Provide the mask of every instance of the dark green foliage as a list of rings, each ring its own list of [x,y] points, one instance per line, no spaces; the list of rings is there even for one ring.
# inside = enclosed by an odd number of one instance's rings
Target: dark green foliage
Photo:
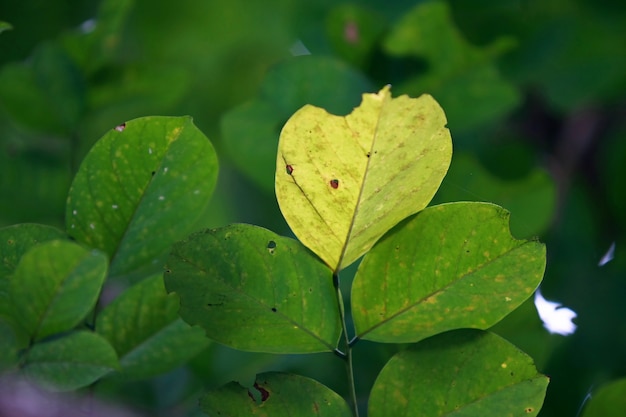
[[[273,196],[274,165],[279,133],[287,118],[303,104],[311,103],[345,115],[359,103],[360,95],[392,83],[394,95],[432,93],[447,113],[454,144],[453,164],[431,205],[461,201],[494,202],[511,212],[512,236],[529,239],[537,236],[546,243],[548,262],[542,287],[544,295],[577,311],[578,332],[569,338],[545,332],[530,299],[489,329],[524,350],[552,380],[540,416],[576,415],[590,392],[580,415],[618,415],[625,390],[624,328],[618,321],[624,316],[626,195],[623,190],[626,120],[623,116],[626,64],[623,29],[626,25],[626,6],[617,0],[481,1],[429,1],[297,2],[293,0],[178,2],[129,0],[34,2],[0,1],[0,174],[0,368],[66,391],[87,387],[96,394],[143,409],[150,415],[193,414],[199,397],[204,411],[214,410],[225,389],[256,412],[269,409],[259,389],[297,388],[305,402],[319,396],[329,401],[351,396],[341,361],[324,342],[348,353],[334,323],[321,345],[328,353],[295,356],[240,352],[209,341],[202,326],[189,327],[178,315],[179,304],[195,294],[191,285],[180,295],[168,294],[161,275],[174,242],[201,239],[192,231],[258,228],[228,223],[254,223],[272,231],[258,259],[280,253],[282,239],[316,271],[315,276],[290,275],[274,298],[293,308],[290,293],[298,284],[328,275],[315,258],[292,239]],[[463,339],[469,344],[491,339],[506,352],[513,348],[491,333],[475,330],[444,333],[408,346],[361,341],[353,345],[357,400],[363,413],[370,393],[375,402],[370,415],[391,415],[380,393],[409,390],[405,384],[382,392],[378,375],[396,384],[395,367],[414,361],[424,366],[424,353],[434,345],[433,355]],[[349,328],[356,310],[376,307],[347,296],[352,288],[379,289],[382,260],[393,249],[385,241],[412,241],[399,228],[373,249],[371,259],[342,271],[340,284]],[[206,252],[198,264],[211,270],[227,269],[229,259],[223,255],[216,266]],[[232,270],[267,274],[266,264],[250,260]],[[181,126],[189,134],[170,147],[163,132]],[[597,263],[615,241],[615,259],[600,268]],[[531,284],[518,295],[517,305],[536,287],[537,266]],[[186,117],[133,119],[147,115],[192,115],[199,129]],[[509,312],[507,308],[482,325],[470,325],[484,329]],[[348,413],[344,403],[336,408],[320,403],[339,416]],[[178,178],[167,178],[164,167],[176,167]],[[521,389],[531,391],[544,382],[538,378]],[[220,179],[218,184],[213,144],[220,159]],[[132,132],[136,127],[150,133],[147,138]],[[129,131],[119,132],[114,128],[126,121]],[[176,260],[170,277],[179,273],[181,264]],[[331,293],[332,278],[321,290]],[[272,305],[264,318],[274,320]],[[104,133],[93,154],[87,153]],[[532,239],[521,246],[540,246]],[[440,372],[436,365],[423,372]],[[178,242],[176,250],[191,249]]]

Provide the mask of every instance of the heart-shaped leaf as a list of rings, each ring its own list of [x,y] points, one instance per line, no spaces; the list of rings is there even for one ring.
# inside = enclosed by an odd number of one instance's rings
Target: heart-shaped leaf
[[[277,353],[302,353],[335,350],[341,332],[340,317],[331,271],[297,241],[277,235],[263,228],[247,225],[231,225],[223,228],[198,232],[174,246],[167,264],[165,283],[168,291],[178,293],[181,301],[180,316],[191,325],[197,324],[204,328],[209,338],[237,349]]]
[[[78,241],[105,251],[111,258],[110,274],[114,276],[127,273],[152,262],[168,250],[171,245],[191,232],[207,204],[216,182],[217,174],[217,159],[211,143],[194,125],[190,117],[147,117],[126,122],[107,133],[92,149],[83,161],[70,190],[67,204],[66,219],[68,233]]]
[[[447,333],[422,341],[411,349],[400,352],[389,361],[377,378],[370,396],[368,416],[373,417],[393,417],[416,416],[427,417],[456,416],[473,417],[536,416],[541,408],[549,378],[538,373],[530,357],[505,340],[491,333],[466,329]]]
[[[331,115],[322,109],[308,105],[302,108],[291,117],[282,130],[279,142],[276,175],[276,194],[282,213],[296,236],[335,271],[349,265],[370,249],[382,235],[404,218],[425,208],[438,188],[449,166],[452,149],[449,131],[445,127],[446,119],[442,110],[432,97],[425,95],[415,99],[404,96],[393,99],[388,86],[376,94],[364,94],[362,104],[346,117]]]
[[[297,375],[271,372],[258,375],[252,387],[246,388],[236,382],[232,382],[208,393],[201,399],[200,405],[202,410],[208,415],[233,416],[244,416],[253,415],[279,417],[304,416],[350,417],[351,413],[347,404],[338,394],[316,381],[312,379]]]
[[[374,341],[399,343],[414,342],[443,331],[465,327],[485,329],[496,323],[530,297],[541,281],[545,267],[545,246],[535,241],[517,240],[511,236],[508,225],[509,213],[501,207],[487,203],[451,203],[428,208],[404,222],[377,243],[360,264],[352,288],[352,312],[358,337]]]

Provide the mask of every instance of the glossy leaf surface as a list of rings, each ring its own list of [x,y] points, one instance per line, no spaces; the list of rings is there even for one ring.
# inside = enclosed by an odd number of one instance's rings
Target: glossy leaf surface
[[[235,224],[221,228],[196,233],[174,246],[167,264],[165,283],[167,290],[179,294],[181,302],[180,316],[191,325],[197,324],[204,328],[209,338],[237,349],[278,353],[299,353],[331,351],[335,348],[341,332],[338,307],[331,272],[328,268],[297,241],[277,235],[265,229],[248,225]]]
[[[415,99],[404,96],[393,99],[388,86],[376,94],[364,94],[362,104],[346,117],[332,115],[317,107],[305,106],[292,116],[282,130],[278,150],[276,173],[276,193],[280,208],[294,234],[335,271],[349,265],[370,249],[378,238],[404,218],[424,208],[437,190],[449,166],[452,149],[449,131],[445,128],[446,118],[438,104],[428,94]]]
[[[467,327],[485,329],[496,323],[530,297],[541,281],[545,267],[545,247],[536,241],[515,240],[510,234],[508,226],[509,213],[500,207],[489,203],[451,203],[428,208],[404,222],[381,240],[367,255],[359,266],[352,288],[352,311],[358,337],[372,341],[402,343],[418,341],[426,337],[448,330]]]
[[[371,392],[368,415],[372,417],[409,416],[438,417],[442,416],[467,417],[517,417],[536,416],[541,408],[549,379],[537,371],[530,357],[505,340],[494,334],[475,330],[461,330],[440,335],[423,341],[411,348],[395,355],[381,371]]]
[[[202,133],[194,126],[190,117],[147,117],[130,121],[110,130],[92,149],[84,160],[75,178],[69,193],[66,215],[67,232],[78,241],[105,251],[111,258],[111,275],[123,274],[150,263],[169,249],[172,243],[190,232],[207,205],[217,179],[217,159],[212,145]]]

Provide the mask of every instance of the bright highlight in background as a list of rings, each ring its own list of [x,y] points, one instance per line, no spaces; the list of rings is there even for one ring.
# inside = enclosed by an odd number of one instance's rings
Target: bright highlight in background
[[[577,313],[566,307],[562,307],[560,303],[546,300],[538,289],[535,294],[535,300],[534,300],[539,316],[542,321],[545,328],[552,334],[558,334],[566,336],[574,333],[577,327],[575,323],[572,320],[577,317]]]

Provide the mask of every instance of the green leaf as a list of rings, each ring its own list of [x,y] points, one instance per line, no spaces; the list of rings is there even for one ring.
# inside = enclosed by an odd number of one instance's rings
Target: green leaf
[[[22,257],[26,253],[32,248],[37,245],[44,242],[57,239],[63,239],[66,235],[58,229],[52,227],[36,224],[19,224],[0,229],[0,320],[3,320],[12,326],[14,332],[19,333],[23,330],[17,324],[13,312],[15,308],[13,302],[11,295],[11,281],[16,268]],[[27,342],[28,335],[21,335],[16,335],[20,341],[20,346]]]
[[[356,274],[352,289],[352,311],[358,338],[382,342],[415,342],[432,335],[448,330],[466,327],[485,329],[496,323],[530,297],[541,281],[545,267],[545,246],[537,242],[513,239],[508,228],[509,212],[494,204],[461,202],[429,207],[403,223],[378,242],[362,261]]]
[[[228,417],[251,415],[279,417],[296,416],[317,416],[348,417],[352,415],[347,404],[338,394],[316,381],[312,379],[297,375],[270,372],[258,375],[253,386],[246,388],[235,382],[230,383],[206,394],[200,401],[200,406],[203,412],[209,415],[216,415]]]
[[[277,235],[263,228],[247,225],[231,225],[225,227],[196,233],[174,246],[166,268],[165,284],[168,291],[178,293],[181,301],[180,316],[190,324],[197,324],[204,328],[208,337],[220,343],[242,350],[276,353],[298,353],[334,351],[341,333],[340,318],[331,271],[297,241]]]
[[[361,92],[371,90],[371,84],[362,74],[349,67],[343,62],[329,57],[319,56],[301,56],[286,61],[272,68],[267,75],[261,87],[261,91],[258,97],[233,109],[224,115],[221,122],[222,138],[224,149],[238,169],[252,181],[269,193],[274,193],[274,171],[280,129],[284,123],[293,113],[306,104],[311,104],[325,108],[334,113],[345,114],[358,104],[358,97]]]
[[[73,242],[56,240],[37,245],[23,255],[11,279],[10,294],[14,307],[14,320],[23,327],[32,340],[39,340],[53,334],[70,330],[80,323],[95,305],[107,272],[107,257],[97,250],[88,250]]]
[[[125,291],[98,315],[96,323],[96,331],[108,340],[115,349],[120,359],[121,370],[124,378],[145,378],[164,373],[183,363],[207,346],[208,342],[201,329],[190,327],[178,317],[178,298],[166,293],[161,275],[156,275],[144,280]]]
[[[494,334],[475,330],[460,330],[440,335],[421,342],[410,349],[396,354],[383,369],[376,380],[370,396],[368,416],[373,417],[393,416],[397,417],[408,416],[437,417],[441,416],[488,417],[536,416],[541,408],[549,380],[537,371],[530,357],[505,340]]]
[[[18,350],[18,342],[13,327],[4,321],[4,319],[0,318],[0,352],[3,352],[0,356],[0,374],[4,373],[8,369],[17,364],[18,358],[17,354]]]
[[[471,129],[503,116],[514,108],[520,100],[519,95],[513,87],[501,77],[497,68],[492,62],[494,56],[511,47],[511,41],[506,39],[500,40],[486,48],[478,48],[468,43],[456,27],[451,16],[447,2],[441,1],[426,1],[419,4],[395,25],[383,43],[384,48],[391,56],[410,56],[424,59],[428,65],[428,70],[396,86],[398,90],[410,94],[415,95],[427,92],[435,97],[446,110],[452,130]]]
[[[0,22],[0,33],[1,33],[8,30],[12,30],[13,29],[12,25],[7,22],[1,21]]]
[[[114,350],[104,338],[96,334],[85,331],[78,331],[57,339],[43,343],[36,344],[27,352],[23,369],[24,374],[45,386],[52,389],[64,391],[74,390],[89,385],[108,373],[119,367],[117,357]]]
[[[120,275],[148,265],[168,250],[175,241],[190,233],[207,205],[215,185],[217,176],[217,161],[214,149],[205,136],[194,126],[190,117],[146,117],[127,122],[108,132],[92,149],[84,160],[75,178],[69,193],[66,216],[68,233],[78,241],[105,251],[111,258],[111,276]]]
[[[525,176],[514,180],[503,180],[488,172],[478,161],[468,154],[456,153],[447,175],[433,200],[437,203],[470,200],[488,201],[504,207],[511,212],[511,230],[514,235],[520,237],[536,236],[546,230],[552,219],[556,204],[556,192],[555,185],[548,173],[541,169],[534,169]]]
[[[581,417],[620,417],[623,413],[626,406],[626,378],[622,378],[611,382],[602,386],[592,395],[583,412]]]
[[[41,44],[27,63],[10,64],[4,67],[0,73],[0,96],[5,107],[14,119],[27,127],[40,131],[48,131],[67,136],[75,128],[79,118],[84,110],[85,100],[84,81],[80,72],[66,52],[52,42]]]
[[[94,27],[86,29],[83,24],[80,31],[63,36],[61,40],[64,46],[72,55],[86,73],[92,73],[113,61],[123,36],[124,24],[134,5],[135,0],[104,0],[99,2],[97,14],[91,22]]]
[[[340,4],[331,10],[326,21],[326,30],[330,42],[336,53],[352,65],[361,68],[367,68],[380,38],[386,28],[386,23],[384,17],[372,10],[352,4]]]
[[[446,119],[442,110],[432,97],[424,95],[416,100],[405,96],[392,99],[388,86],[376,94],[364,94],[362,104],[346,117],[331,115],[322,109],[307,105],[292,116],[282,130],[279,144],[276,171],[276,195],[282,212],[292,230],[302,243],[318,255],[335,271],[349,265],[370,249],[380,237],[404,218],[424,208],[430,201],[440,184],[449,166],[452,150],[450,134],[445,127]]]
[[[35,246],[41,243],[52,240],[60,240],[66,237],[64,233],[58,229],[46,225],[25,223],[6,227],[0,229],[0,282],[10,279],[23,255]]]

